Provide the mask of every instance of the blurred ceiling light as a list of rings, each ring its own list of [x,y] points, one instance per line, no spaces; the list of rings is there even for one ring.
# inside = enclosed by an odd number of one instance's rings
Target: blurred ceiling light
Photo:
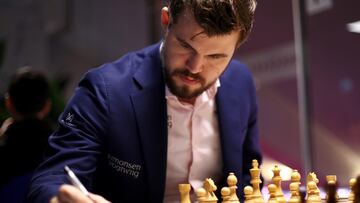
[[[360,33],[360,21],[356,21],[356,22],[349,23],[345,26],[347,26],[347,29],[349,32]]]

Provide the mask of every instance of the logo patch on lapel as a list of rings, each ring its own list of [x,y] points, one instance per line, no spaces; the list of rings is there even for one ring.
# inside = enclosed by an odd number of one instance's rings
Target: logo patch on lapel
[[[74,114],[70,112],[68,112],[65,117],[65,120],[63,117],[62,122],[66,125],[72,127],[76,127],[77,125],[75,124],[74,115]]]

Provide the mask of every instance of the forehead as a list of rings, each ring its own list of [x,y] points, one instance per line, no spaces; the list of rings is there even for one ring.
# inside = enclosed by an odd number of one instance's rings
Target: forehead
[[[240,31],[233,31],[227,34],[221,35],[217,35],[209,37],[205,32],[205,31],[196,21],[192,13],[189,9],[185,9],[178,17],[176,24],[173,24],[169,30],[168,29],[168,34],[176,38],[179,38],[194,46],[204,47],[204,49],[213,48],[221,48],[222,50],[231,49],[235,47],[239,37]]]
[[[179,15],[176,22],[170,26],[170,31],[172,31],[180,34],[195,35],[195,34],[204,32],[204,30],[196,21],[194,17],[192,12],[188,9],[184,9]],[[204,35],[206,35],[205,32]]]

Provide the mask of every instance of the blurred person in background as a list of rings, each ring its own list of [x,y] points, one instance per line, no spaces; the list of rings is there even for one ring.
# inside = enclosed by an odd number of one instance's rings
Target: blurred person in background
[[[5,104],[7,109],[11,116],[3,122],[0,131],[0,190],[15,178],[27,174],[30,180],[31,174],[34,170],[41,162],[43,158],[43,154],[47,145],[48,136],[52,133],[52,127],[47,120],[47,116],[51,108],[50,89],[47,79],[42,73],[37,71],[30,67],[24,67],[18,69],[11,81],[7,92],[5,96]]]

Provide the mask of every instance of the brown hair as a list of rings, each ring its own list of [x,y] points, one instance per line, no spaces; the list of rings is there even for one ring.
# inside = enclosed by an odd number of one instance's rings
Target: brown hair
[[[177,23],[178,18],[185,9],[190,9],[194,15],[197,22],[205,31],[208,36],[212,36],[228,34],[233,31],[237,30],[241,31],[240,37],[238,43],[240,44],[244,42],[247,38],[252,28],[254,19],[254,15],[256,4],[256,0],[169,0],[170,20],[170,26]]]

